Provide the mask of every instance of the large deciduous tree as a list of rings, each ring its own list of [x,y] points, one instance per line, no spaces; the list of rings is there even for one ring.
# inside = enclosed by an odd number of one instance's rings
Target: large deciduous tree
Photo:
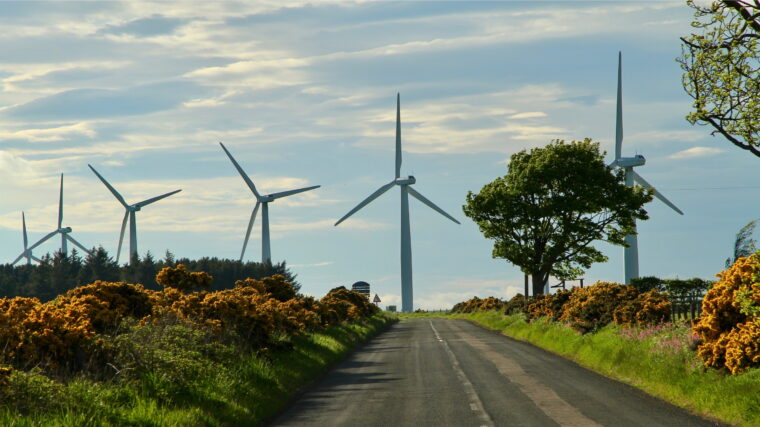
[[[640,187],[626,187],[622,171],[613,172],[604,162],[598,143],[586,140],[567,143],[559,139],[542,148],[521,151],[511,156],[507,174],[484,186],[478,194],[468,193],[464,213],[478,224],[485,237],[494,240],[493,258],[503,258],[520,267],[524,273],[531,275],[534,295],[542,294],[550,274],[555,276],[583,268],[589,268],[592,263],[606,261],[607,257],[591,244],[599,239],[617,245],[625,245],[625,234],[635,233],[635,220],[649,218],[642,205],[652,200],[651,192]]]
[[[760,78],[760,0],[730,0],[716,1],[708,5],[701,5],[693,0],[687,0],[688,5],[694,9],[694,19],[691,26],[698,32],[682,38],[682,54],[677,60],[684,71],[682,78],[684,89],[693,100],[693,111],[686,116],[689,123],[712,126],[712,135],[720,134],[733,144],[760,157]]]

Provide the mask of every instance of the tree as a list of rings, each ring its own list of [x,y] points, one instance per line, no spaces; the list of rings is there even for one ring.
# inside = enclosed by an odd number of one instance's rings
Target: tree
[[[625,235],[635,232],[635,220],[649,218],[642,205],[652,200],[651,192],[640,187],[625,187],[623,172],[611,170],[604,162],[598,143],[586,140],[566,143],[560,139],[542,148],[521,151],[511,156],[507,174],[484,186],[478,194],[468,193],[464,213],[476,222],[485,237],[494,240],[493,258],[503,258],[520,267],[522,271],[532,277],[534,295],[542,294],[550,274],[566,272],[581,268],[589,268],[592,263],[606,261],[607,257],[590,244],[596,240],[602,240],[617,245],[625,245]]]
[[[756,241],[752,236],[757,224],[757,220],[752,220],[740,229],[735,238],[733,257],[733,261],[730,256],[726,261],[726,268],[730,267],[737,260],[742,257],[746,257],[756,252],[757,250]]]
[[[692,124],[708,125],[715,129],[710,134],[720,134],[733,144],[760,157],[760,99],[757,95],[760,91],[760,0],[730,0],[716,1],[708,6],[700,6],[693,0],[687,0],[688,5],[694,9],[693,27],[702,31],[682,38],[682,54],[677,60],[684,71],[682,82],[685,90],[693,100],[693,111],[685,117]]]

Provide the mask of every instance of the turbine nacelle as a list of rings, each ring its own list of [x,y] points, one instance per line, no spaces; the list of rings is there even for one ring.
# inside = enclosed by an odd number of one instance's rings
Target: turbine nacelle
[[[70,227],[64,227],[57,230],[60,233],[70,233],[72,232],[72,228]]]
[[[416,183],[416,180],[414,176],[409,176],[407,177],[400,177],[395,179],[394,182],[397,185],[411,185]]]
[[[624,168],[629,167],[635,167],[644,165],[646,162],[645,158],[641,155],[637,155],[633,157],[621,157],[617,159],[613,162],[613,165]]]

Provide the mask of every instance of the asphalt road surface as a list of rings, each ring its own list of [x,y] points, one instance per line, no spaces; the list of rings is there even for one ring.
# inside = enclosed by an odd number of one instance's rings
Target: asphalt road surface
[[[462,320],[434,319],[414,319],[400,322],[356,351],[304,394],[271,425],[280,426],[601,426],[706,426],[715,424],[624,384],[609,379],[529,344],[517,341]]]

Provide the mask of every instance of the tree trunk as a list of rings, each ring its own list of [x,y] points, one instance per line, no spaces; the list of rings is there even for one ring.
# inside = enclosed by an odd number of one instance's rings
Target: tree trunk
[[[541,295],[544,294],[544,290],[546,282],[548,278],[548,274],[540,272],[536,273],[532,273],[531,276],[533,296]]]

